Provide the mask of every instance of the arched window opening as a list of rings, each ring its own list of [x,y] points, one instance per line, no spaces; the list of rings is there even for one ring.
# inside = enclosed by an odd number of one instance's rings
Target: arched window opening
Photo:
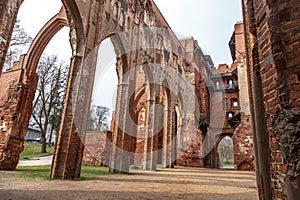
[[[129,30],[130,30],[130,19],[131,18],[127,17],[125,24],[126,29]]]
[[[122,9],[120,16],[119,23],[120,27],[124,28],[123,27],[125,22],[125,14],[123,10]]]
[[[223,168],[232,169],[234,168],[234,155],[233,140],[231,137],[227,136],[223,138],[218,145],[219,164],[219,168]]]
[[[117,3],[115,3],[113,9],[113,15],[115,20],[119,19],[118,18],[119,7]]]
[[[232,98],[231,101],[231,106],[234,107],[238,107],[238,99],[236,98]]]
[[[215,84],[217,90],[220,90],[220,82],[218,80]]]
[[[107,166],[109,162],[109,158],[105,153],[106,150],[104,141],[109,138],[114,126],[115,109],[116,95],[117,91],[118,77],[116,72],[116,68],[122,66],[116,66],[120,63],[117,62],[115,50],[110,38],[108,38],[101,42],[98,50],[98,54],[95,73],[94,74],[94,81],[89,114],[87,121],[87,127],[85,139],[85,148],[84,152],[90,152],[88,153],[84,153],[82,163],[85,164],[92,164],[96,162],[103,166]]]
[[[228,82],[228,86],[230,89],[233,88],[233,80],[229,80]]]
[[[228,112],[227,115],[228,118],[232,118],[234,114],[233,112]]]
[[[60,8],[64,5],[58,0],[51,0],[45,1],[33,0],[23,2],[18,12],[19,26],[22,31],[20,33],[25,33],[30,36],[33,40],[28,43],[28,46],[17,45],[20,50],[16,56],[15,54],[16,61],[19,61],[20,55],[26,53],[26,61],[22,62],[22,67],[26,68],[29,73],[24,74],[28,80],[36,76],[35,71],[39,78],[37,82],[37,88],[30,87],[26,93],[35,95],[28,95],[28,102],[32,101],[33,110],[27,110],[22,114],[21,119],[25,115],[30,117],[28,127],[22,126],[27,132],[24,138],[24,148],[29,150],[32,146],[32,142],[40,142],[35,144],[34,156],[38,156],[37,154],[54,151],[57,136],[64,104],[64,99],[68,77],[69,63],[72,53],[69,34],[70,30],[67,26],[67,20],[56,14],[64,11]],[[32,7],[40,8],[32,12]],[[27,106],[27,101],[23,105]],[[19,38],[10,38],[14,40]],[[32,23],[34,20],[34,26]],[[44,30],[51,29],[48,31]],[[7,75],[10,76],[9,72]]]

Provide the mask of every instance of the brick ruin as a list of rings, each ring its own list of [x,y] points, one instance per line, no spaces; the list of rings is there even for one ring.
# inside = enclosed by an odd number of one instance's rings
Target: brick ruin
[[[260,197],[264,199],[296,199],[300,196],[299,185],[300,181],[299,170],[299,114],[300,98],[299,94],[300,70],[300,61],[299,57],[300,53],[299,43],[300,39],[300,6],[299,1],[294,0],[282,1],[244,0],[242,4],[244,16],[247,64],[251,90],[250,97],[251,112],[253,113],[253,125],[254,145],[256,153],[256,165],[257,181]]]
[[[248,100],[248,84],[244,64],[239,55],[241,52],[245,56],[245,47],[243,33],[244,28],[242,23],[237,23],[232,37],[230,41],[233,60],[234,61],[230,67],[225,64],[219,65],[218,69],[212,68],[213,64],[208,55],[204,55],[196,41],[192,38],[184,39],[180,41],[184,48],[185,52],[199,58],[194,70],[183,69],[186,75],[185,79],[195,84],[195,93],[199,101],[199,114],[195,118],[199,133],[197,140],[187,149],[183,149],[180,143],[185,136],[184,133],[177,134],[176,143],[177,143],[176,152],[176,159],[173,164],[192,167],[208,167],[219,168],[218,152],[217,151],[219,142],[226,136],[232,137],[234,146],[234,168],[238,170],[254,170],[254,162],[253,141],[250,108]],[[134,159],[133,163],[134,167],[143,166],[143,160],[141,155],[144,151],[145,142],[144,133],[146,127],[145,120],[146,103],[147,99],[143,85],[145,81],[145,73],[141,67],[136,74],[137,79],[136,90],[137,91],[135,106],[138,129],[136,138],[132,147],[135,151]],[[95,164],[100,165],[102,157],[97,155],[103,151],[104,143],[101,148],[95,146],[93,159],[86,160],[85,158],[93,156],[89,153],[84,153],[84,163]],[[204,139],[212,136],[216,137],[215,143],[206,151],[203,143]],[[164,167],[168,166],[163,161],[163,155],[158,155],[158,163]],[[177,113],[177,131],[180,131],[182,123],[180,118]],[[166,92],[160,98],[160,104],[165,107]],[[163,142],[163,129],[159,134],[159,140]],[[164,145],[161,142],[158,149],[162,149]],[[204,152],[204,156],[199,156],[199,151]],[[178,101],[175,106],[180,106]],[[212,105],[208,105],[211,99]],[[111,140],[107,140],[109,144]],[[96,149],[99,149],[98,154]]]
[[[95,148],[101,148],[103,152],[102,157],[110,168],[110,172],[127,173],[132,165],[148,170],[155,170],[158,166],[171,167],[178,165],[201,167],[207,166],[218,167],[217,145],[224,136],[232,136],[235,151],[234,160],[235,169],[256,169],[259,199],[297,199],[299,195],[299,140],[300,98],[299,94],[300,70],[300,11],[300,3],[296,0],[281,1],[269,0],[242,0],[243,10],[243,24],[236,24],[233,36],[230,41],[233,62],[230,66],[220,65],[218,69],[212,68],[213,63],[208,55],[204,55],[194,38],[179,40],[175,35],[152,0],[101,0],[97,1],[63,0],[63,9],[47,23],[37,35],[27,53],[21,56],[20,61],[14,64],[12,70],[1,75],[0,102],[0,169],[15,169],[18,162],[32,109],[32,103],[38,78],[35,72],[41,54],[53,35],[64,26],[69,26],[72,55],[64,110],[51,170],[51,178],[74,179],[79,178],[84,150],[96,155],[90,137],[100,141]],[[109,36],[114,45],[118,61],[116,65],[119,80],[117,101],[111,135],[106,133],[109,143],[103,144],[103,138],[98,138],[98,133],[86,133],[86,129],[96,65],[95,47]],[[0,2],[0,69],[2,69],[16,17],[22,0],[5,0]],[[87,162],[97,162],[86,155]],[[108,159],[105,149],[110,149],[110,155]]]

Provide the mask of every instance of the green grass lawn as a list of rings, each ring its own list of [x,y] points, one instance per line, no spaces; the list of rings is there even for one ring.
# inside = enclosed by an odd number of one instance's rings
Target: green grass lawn
[[[232,159],[228,161],[228,164],[224,158],[223,164],[223,165],[219,167],[221,168],[234,168],[234,164]]]
[[[0,171],[0,178],[3,177],[10,177],[19,178],[32,179],[51,180],[50,177],[50,170],[51,166],[20,166],[14,171]],[[24,149],[20,156],[20,159],[30,159],[35,157],[42,156],[52,155],[54,151],[55,147],[48,147],[47,145],[47,153],[41,153],[41,143],[24,142]],[[113,175],[109,172],[107,167],[101,167],[97,166],[83,165],[81,171],[81,179],[86,180],[105,175]]]
[[[30,159],[35,157],[42,156],[52,155],[54,151],[54,147],[48,147],[47,145],[46,151],[47,149],[47,153],[41,153],[41,146],[43,146],[39,143],[28,142],[24,142],[24,149],[20,156],[20,159]]]
[[[0,179],[1,177],[12,178],[21,178],[31,180],[53,180],[51,179],[50,178],[50,172],[51,166],[24,166],[20,167],[20,166],[14,171],[0,171]],[[80,179],[85,180],[93,179],[102,176],[113,175],[111,172],[110,174],[107,167],[83,165],[81,171],[81,175]]]

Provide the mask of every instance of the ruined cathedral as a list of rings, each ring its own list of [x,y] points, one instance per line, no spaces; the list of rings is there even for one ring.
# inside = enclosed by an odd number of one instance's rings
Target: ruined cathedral
[[[255,170],[259,195],[260,199],[295,199],[299,198],[300,166],[299,160],[300,98],[299,88],[300,78],[300,3],[296,0],[281,1],[269,0],[242,0],[243,14],[243,23],[236,23],[228,47],[231,51],[232,61],[230,65],[220,64],[216,68],[210,56],[205,54],[194,37],[178,38],[165,19],[153,0],[62,0],[63,6],[43,27],[35,37],[26,54],[21,55],[19,61],[14,63],[11,69],[1,74],[0,79],[0,170],[14,170],[18,164],[28,126],[38,79],[36,71],[41,54],[54,35],[65,26],[70,27],[70,42],[72,53],[63,111],[59,132],[57,138],[50,176],[56,179],[79,179],[82,162],[94,162],[108,166],[111,173],[129,173],[132,167],[139,167],[144,170],[155,170],[159,168],[173,168],[177,165],[191,167],[219,167],[218,143],[225,137],[232,138],[234,149],[234,169],[239,170]],[[98,138],[100,134],[87,133],[87,124],[97,64],[97,48],[107,37],[112,41],[116,55],[116,70],[118,78],[117,100],[110,131]],[[0,4],[0,69],[2,70],[19,8],[24,0],[2,0]]]

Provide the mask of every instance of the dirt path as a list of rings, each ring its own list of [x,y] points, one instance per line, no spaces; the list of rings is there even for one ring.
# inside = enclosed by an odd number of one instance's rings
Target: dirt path
[[[139,199],[179,199],[220,200],[224,199],[233,200],[257,200],[257,190],[255,184],[255,177],[254,172],[241,172],[229,170],[194,169],[188,168],[178,168],[174,169],[166,169],[156,172],[142,173],[127,175],[104,176],[93,180],[71,181],[28,181],[20,179],[14,179],[2,178],[0,181],[0,200],[25,200],[58,199],[56,200],[67,199],[74,200],[81,199],[85,200],[108,199],[130,199],[134,200]]]

